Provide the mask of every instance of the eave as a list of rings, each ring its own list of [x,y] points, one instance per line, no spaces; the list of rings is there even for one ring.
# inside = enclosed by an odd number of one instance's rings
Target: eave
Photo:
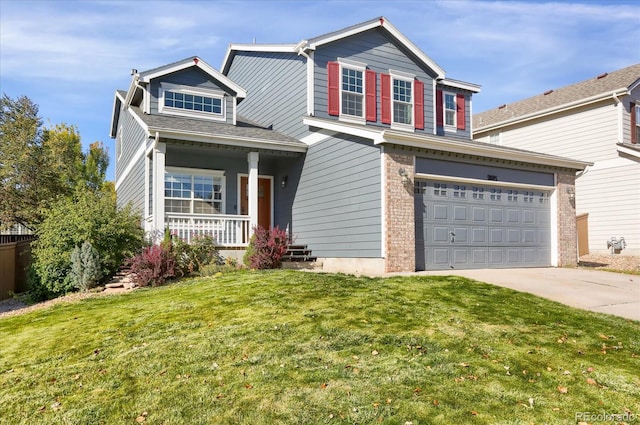
[[[476,137],[483,133],[494,131],[503,127],[517,124],[563,112],[611,99],[612,100],[630,93],[628,87],[623,87],[618,89],[571,102],[523,115],[511,118],[488,125],[474,128],[473,132]]]
[[[304,117],[303,123],[310,126],[365,138],[372,140],[375,145],[391,144],[416,148],[427,149],[501,159],[518,162],[577,170],[583,170],[592,163],[528,151],[517,150],[479,142],[467,141],[426,134],[409,133],[401,131],[381,128],[372,129],[365,126],[312,117]]]

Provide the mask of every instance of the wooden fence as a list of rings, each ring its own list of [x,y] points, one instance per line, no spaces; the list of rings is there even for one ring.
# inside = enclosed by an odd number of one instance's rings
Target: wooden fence
[[[0,300],[9,298],[11,292],[18,293],[26,291],[27,287],[27,272],[31,259],[31,242],[36,238],[32,235],[0,235]]]

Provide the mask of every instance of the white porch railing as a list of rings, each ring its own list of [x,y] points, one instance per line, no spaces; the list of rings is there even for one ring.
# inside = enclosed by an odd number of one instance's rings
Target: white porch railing
[[[201,215],[187,214],[165,213],[165,222],[172,234],[188,242],[194,238],[200,236],[206,236],[213,237],[219,246],[228,247],[247,247],[249,239],[249,217],[245,215]]]

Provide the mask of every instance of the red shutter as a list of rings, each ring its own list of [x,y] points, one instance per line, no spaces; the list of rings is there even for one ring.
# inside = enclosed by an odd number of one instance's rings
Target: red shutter
[[[631,137],[631,143],[636,144],[638,140],[637,137],[637,132],[636,113],[636,109],[640,106],[636,105],[633,101],[630,104],[630,111],[631,115],[630,119],[631,127],[630,131]]]
[[[338,62],[327,62],[328,86],[328,114],[331,115],[338,116],[340,111],[339,112],[340,80],[339,70],[340,68]]]
[[[381,117],[382,123],[391,124],[391,80],[389,74],[381,74]]]
[[[443,107],[443,92],[440,90],[436,90],[436,124],[439,128],[444,126]]]
[[[414,107],[415,129],[424,129],[424,83],[415,79],[415,94]]]
[[[376,72],[371,70],[366,70],[366,90],[366,120],[368,121],[377,122],[377,111],[376,107],[377,99],[377,95],[376,91],[377,85],[377,79]]]
[[[456,94],[457,119],[457,129],[464,130],[465,128],[465,99],[463,94]]]

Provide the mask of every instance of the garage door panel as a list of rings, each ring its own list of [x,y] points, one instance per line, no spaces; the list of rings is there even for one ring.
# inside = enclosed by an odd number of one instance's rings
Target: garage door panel
[[[416,181],[416,267],[425,269],[474,268],[496,268],[550,265],[550,219],[548,194],[536,191],[477,185],[464,185],[448,182]]]

